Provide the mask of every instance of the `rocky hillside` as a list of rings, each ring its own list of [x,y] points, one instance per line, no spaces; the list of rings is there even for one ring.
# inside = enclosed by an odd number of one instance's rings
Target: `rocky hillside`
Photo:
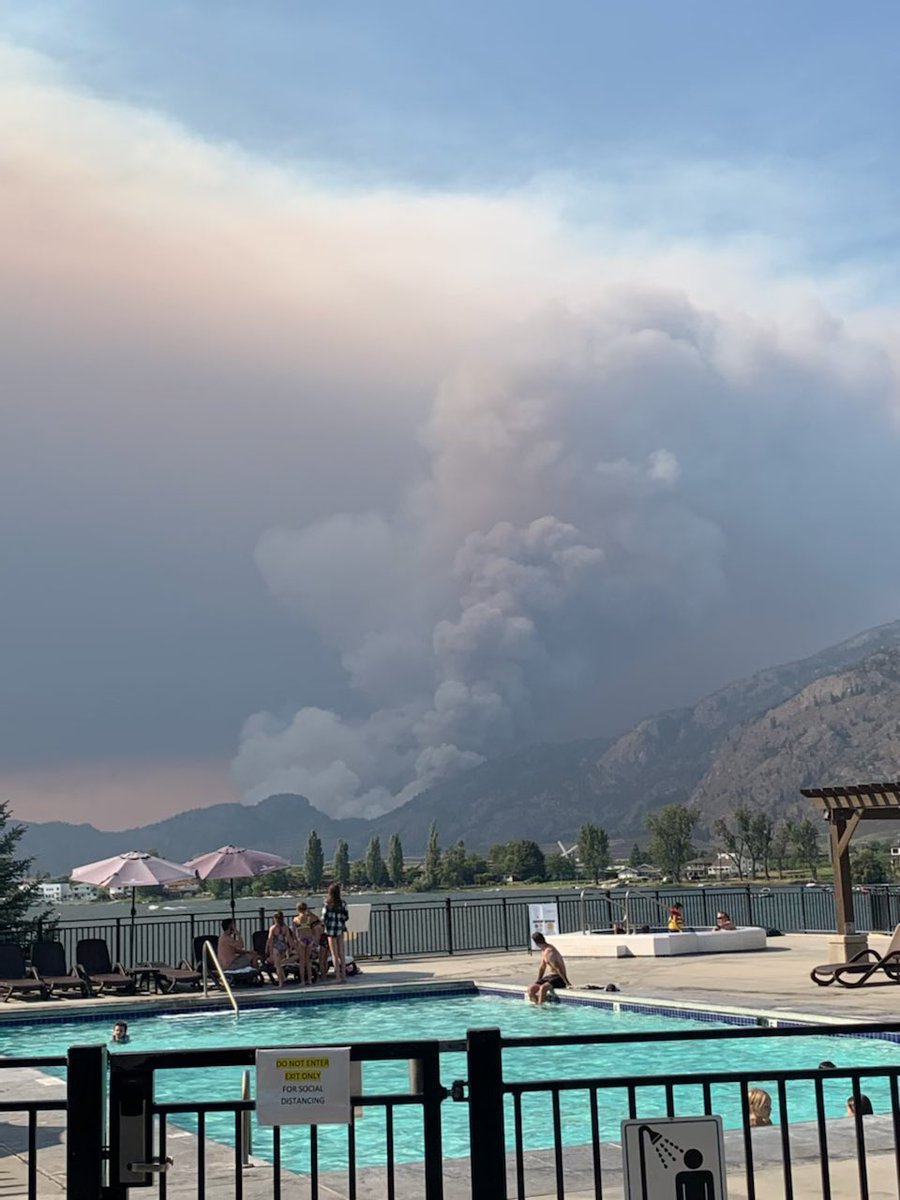
[[[628,841],[644,835],[645,815],[670,802],[696,802],[710,822],[736,802],[751,800],[777,812],[805,811],[800,786],[900,777],[900,621],[869,631],[804,660],[768,669],[724,688],[694,705],[647,719],[616,740],[587,740],[564,745],[535,746],[485,764],[421,794],[401,808],[373,821],[334,821],[297,796],[275,796],[252,808],[233,804],[187,812],[144,828],[114,833],[60,823],[30,825],[24,844],[41,869],[55,873],[123,849],[149,847],[178,860],[230,841],[280,852],[300,862],[310,828],[317,828],[329,856],[337,836],[346,837],[354,854],[361,854],[370,835],[400,833],[408,853],[422,852],[431,822],[437,820],[443,844],[461,838],[474,849],[521,836],[549,844],[573,836],[586,819],[605,825],[612,837]]]

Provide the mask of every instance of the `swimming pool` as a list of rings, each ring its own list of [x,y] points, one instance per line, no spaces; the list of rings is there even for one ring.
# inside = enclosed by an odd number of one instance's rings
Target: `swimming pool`
[[[778,1039],[776,1050],[768,1039],[640,1043],[641,1034],[650,1030],[709,1029],[710,1022],[568,1004],[539,1007],[483,994],[449,998],[405,998],[391,1002],[318,1003],[243,1010],[238,1020],[221,1012],[129,1016],[130,1042],[124,1050],[202,1048],[230,1045],[310,1045],[371,1040],[461,1039],[469,1028],[498,1026],[506,1036],[540,1036],[570,1033],[632,1033],[636,1041],[624,1044],[510,1049],[503,1053],[506,1080],[602,1077],[676,1076],[717,1069],[754,1072],[754,1082],[766,1088],[766,1069],[814,1068],[822,1059],[856,1067],[900,1064],[900,1046],[887,1040],[812,1036]],[[94,1020],[0,1025],[0,1053],[13,1056],[62,1053],[71,1045],[98,1043],[110,1032]],[[535,1093],[522,1097],[524,1146],[536,1150],[553,1145],[550,1095]],[[356,1159],[361,1166],[384,1162],[385,1128],[383,1111],[369,1109],[355,1127]],[[564,1144],[575,1145],[591,1142],[590,1114],[585,1092],[575,1091],[560,1097]],[[396,1162],[422,1158],[421,1114],[413,1109],[396,1109],[394,1131]],[[410,1085],[405,1062],[364,1064],[364,1093],[406,1092]],[[445,1157],[468,1156],[467,1106],[447,1101],[442,1115]],[[199,1071],[162,1071],[155,1077],[157,1101],[198,1100]],[[344,1127],[324,1127],[318,1132],[322,1169],[339,1169],[347,1164],[348,1140]],[[600,1102],[601,1138],[618,1141],[620,1120],[628,1114],[625,1090],[602,1092]],[[203,1096],[239,1097],[242,1072],[239,1068],[216,1068],[202,1073]],[[286,1127],[282,1132],[283,1165],[302,1171],[309,1159],[308,1130]],[[740,1089],[733,1084],[712,1087],[713,1111],[721,1114],[727,1129],[741,1126]],[[790,1123],[815,1118],[813,1086],[806,1081],[787,1085]],[[830,1117],[843,1117],[850,1084],[838,1077],[825,1081],[825,1110]],[[697,1086],[675,1085],[678,1114],[703,1112],[702,1091]],[[234,1118],[226,1114],[208,1115],[206,1136],[233,1145]],[[650,1086],[640,1090],[641,1115],[666,1113],[664,1089]],[[467,1074],[463,1054],[442,1054],[441,1074],[444,1085]],[[865,1081],[876,1112],[891,1111],[887,1080]],[[271,1130],[254,1129],[254,1154],[271,1158]],[[192,1118],[179,1116],[173,1123],[190,1130],[197,1128]],[[781,1120],[773,1087],[773,1121]]]

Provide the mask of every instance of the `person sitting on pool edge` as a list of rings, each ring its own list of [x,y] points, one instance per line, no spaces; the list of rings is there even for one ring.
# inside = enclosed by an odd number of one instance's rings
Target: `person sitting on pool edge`
[[[124,1021],[116,1021],[114,1024],[111,1037],[112,1043],[125,1043],[129,1041],[129,1036],[127,1030],[127,1023]]]
[[[223,971],[245,969],[249,967],[259,968],[261,961],[259,955],[254,951],[246,949],[241,936],[232,917],[222,920],[222,932],[218,938],[216,954]]]
[[[716,920],[715,931],[725,930],[732,931],[736,930],[736,926],[729,913],[722,911],[716,913]]]
[[[536,982],[527,988],[525,998],[539,1005],[543,1004],[555,989],[564,989],[572,986],[567,975],[566,965],[562,955],[552,944],[547,942],[542,932],[534,932],[531,940],[541,951],[541,961]]]

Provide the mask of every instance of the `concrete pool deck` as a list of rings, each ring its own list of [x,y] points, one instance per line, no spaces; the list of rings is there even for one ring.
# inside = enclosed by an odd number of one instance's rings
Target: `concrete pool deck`
[[[796,1017],[833,1022],[900,1020],[900,993],[894,983],[874,984],[858,990],[815,986],[808,977],[812,966],[828,961],[829,935],[791,935],[770,940],[765,951],[694,957],[575,960],[569,966],[577,986],[617,984],[621,999]],[[256,1004],[362,990],[370,985],[411,985],[474,980],[489,986],[504,984],[520,989],[535,978],[538,958],[520,950],[507,953],[488,953],[361,963],[364,974],[345,988],[329,983],[313,989],[261,987],[237,993]],[[180,992],[176,997],[103,997],[90,1001],[13,1001],[0,1005],[0,1021],[59,1014],[72,1018],[80,1014],[128,1009],[151,1012],[155,1007],[203,1003],[203,997]],[[65,1131],[62,1114],[42,1114],[39,1123],[39,1196],[64,1196]],[[6,1113],[0,1127],[0,1197],[23,1195],[26,1178],[24,1151],[27,1129],[24,1117]],[[867,1156],[871,1200],[896,1195],[896,1165],[889,1131],[872,1140]],[[837,1124],[831,1183],[834,1197],[858,1196],[857,1167],[849,1125]],[[0,1098],[63,1094],[63,1083],[25,1068],[0,1071]],[[762,1153],[758,1159],[757,1196],[783,1196],[777,1129],[754,1132],[754,1146],[772,1143],[772,1159]],[[188,1165],[196,1154],[193,1134],[173,1131],[183,1171],[169,1176],[169,1197],[178,1200],[197,1193]],[[556,1195],[550,1153],[537,1150],[528,1154],[528,1195],[536,1200]],[[589,1152],[577,1147],[567,1152],[567,1198],[578,1200],[594,1195],[587,1172]],[[811,1140],[808,1154],[799,1153],[795,1173],[795,1195],[819,1195],[816,1150]],[[243,1176],[246,1200],[268,1200],[272,1193],[271,1168],[261,1163]],[[446,1162],[447,1200],[465,1200],[469,1164],[465,1159]],[[207,1148],[210,1177],[224,1188],[233,1153],[210,1141]],[[384,1196],[384,1173],[375,1172],[360,1179],[359,1198]],[[347,1195],[346,1177],[328,1176],[319,1195],[325,1200],[340,1200]],[[413,1185],[414,1164],[398,1166],[398,1183]],[[737,1200],[745,1194],[739,1176],[729,1179],[729,1194]],[[792,1147],[796,1130],[798,1151],[805,1146],[806,1133],[801,1126],[791,1126]],[[889,937],[873,935],[869,944],[880,952],[887,948]],[[603,1195],[621,1196],[613,1175]],[[305,1182],[296,1177],[289,1184],[301,1196]],[[611,1142],[607,1150],[614,1160],[619,1151]]]
[[[686,1006],[764,1011],[780,1015],[799,1014],[830,1021],[886,1021],[900,1018],[900,992],[897,984],[876,982],[860,989],[815,986],[808,976],[814,966],[828,961],[830,934],[795,934],[769,940],[765,950],[722,955],[613,959],[572,959],[568,969],[576,987],[601,987],[614,982],[625,999],[645,999]],[[282,990],[266,985],[256,988],[235,989],[238,1003],[284,1003],[300,997],[306,1000],[339,992],[349,995],[373,985],[422,984],[468,980],[524,987],[536,977],[538,958],[524,949],[404,960],[361,960],[363,974],[343,987],[329,982],[309,988],[290,986]],[[174,995],[125,997],[107,996],[91,1000],[59,999],[50,1001],[12,1000],[0,1006],[0,1021],[58,1014],[71,1018],[83,1013],[132,1008],[135,1012],[176,1005],[187,1009],[205,1002],[201,994],[184,991]],[[871,947],[883,953],[889,942],[888,935],[870,935]],[[218,991],[216,1003],[228,1003]]]

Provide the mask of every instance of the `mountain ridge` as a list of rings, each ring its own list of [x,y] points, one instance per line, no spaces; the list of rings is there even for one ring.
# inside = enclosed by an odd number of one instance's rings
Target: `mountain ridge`
[[[275,851],[302,863],[308,832],[317,829],[329,858],[338,837],[346,838],[355,857],[361,855],[370,836],[399,833],[407,853],[421,853],[432,821],[437,821],[443,845],[462,838],[470,848],[486,849],[490,844],[522,835],[546,844],[573,838],[585,820],[602,824],[614,839],[640,840],[647,814],[672,801],[698,804],[707,826],[739,800],[750,800],[783,815],[805,811],[799,787],[900,774],[900,620],[862,632],[808,657],[765,669],[729,684],[695,703],[645,718],[620,736],[532,746],[487,762],[415,796],[403,806],[375,819],[334,819],[297,795],[274,795],[253,806],[233,803],[186,811],[153,824],[124,831],[100,831],[87,824],[29,823],[21,845],[41,869],[57,875],[78,864],[132,848],[151,847],[179,861],[229,841]]]

